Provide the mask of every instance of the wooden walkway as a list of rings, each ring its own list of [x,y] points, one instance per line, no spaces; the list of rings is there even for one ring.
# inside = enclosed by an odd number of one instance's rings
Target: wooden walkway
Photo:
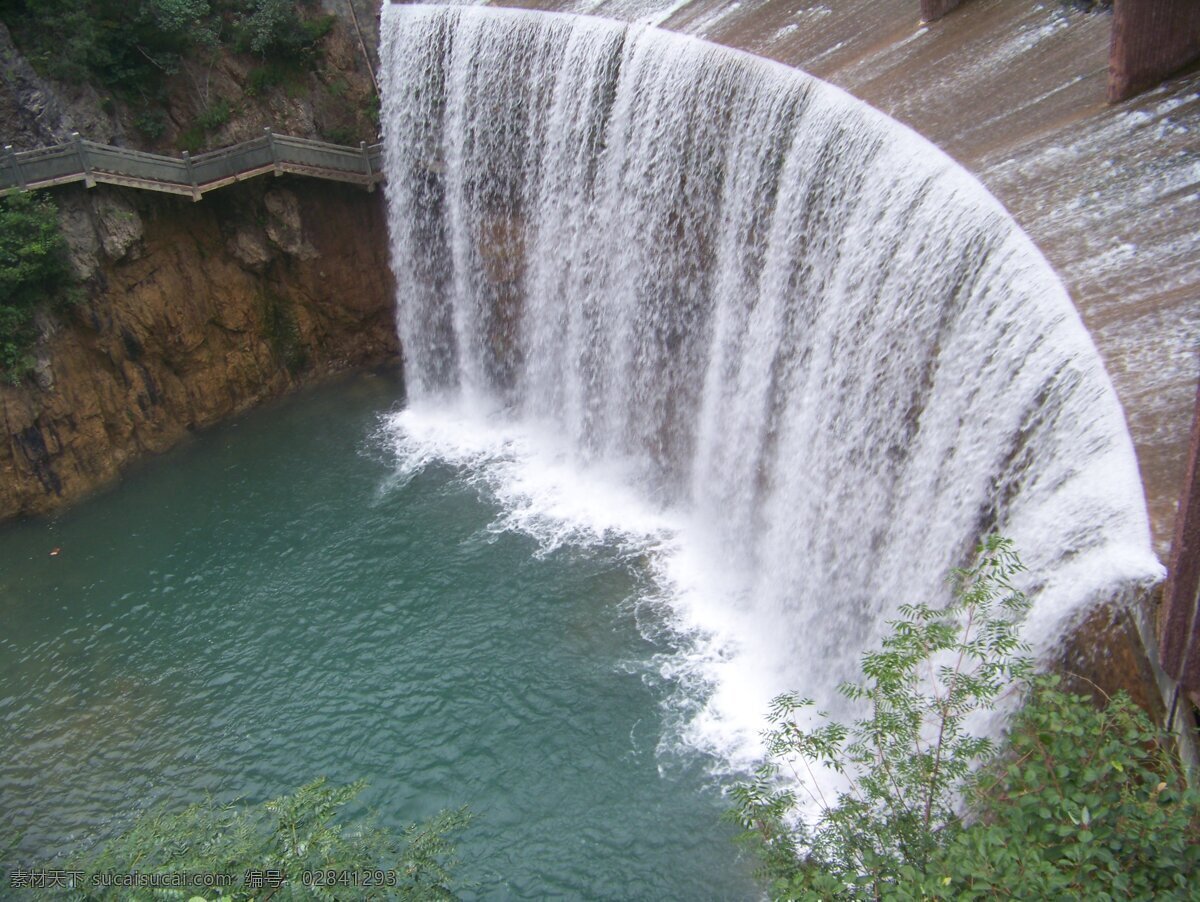
[[[80,182],[90,187],[103,183],[189,196],[198,202],[206,192],[268,173],[289,173],[362,185],[371,190],[382,180],[382,144],[367,145],[364,141],[356,148],[307,139],[276,135],[268,128],[262,137],[191,157],[185,150],[179,157],[152,154],[88,141],[75,134],[71,142],[19,153],[6,144],[4,161],[0,162],[0,197],[16,191]]]

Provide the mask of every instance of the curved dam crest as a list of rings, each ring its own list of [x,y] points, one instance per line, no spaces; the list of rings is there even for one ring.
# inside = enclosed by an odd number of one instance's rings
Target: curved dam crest
[[[944,576],[991,530],[1012,537],[1028,568],[1035,604],[1025,635],[1042,652],[1094,603],[1127,596],[1158,578],[1132,446],[1111,383],[1062,285],[1025,234],[980,184],[924,139],[842,92],[797,70],[654,28],[568,15],[384,4],[382,90],[390,232],[410,405],[390,423],[402,471],[434,458],[473,462],[510,513],[496,526],[531,531],[546,547],[620,535],[653,552],[679,630],[694,636],[692,659],[662,663],[671,677],[705,686],[705,707],[680,712],[689,739],[734,756],[750,754],[769,696],[796,687],[827,705],[902,602],[947,598]]]

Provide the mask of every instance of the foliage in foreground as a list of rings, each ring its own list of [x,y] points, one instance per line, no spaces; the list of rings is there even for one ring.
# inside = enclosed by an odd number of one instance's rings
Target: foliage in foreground
[[[72,299],[73,278],[67,258],[66,242],[60,230],[55,203],[39,193],[19,192],[0,199],[0,370],[8,381],[17,382],[30,367],[28,352],[35,338],[34,315],[39,307]]]
[[[968,827],[951,833],[936,863],[938,896],[960,898],[1007,896],[1095,899],[1195,899],[1200,892],[1194,882],[1200,877],[1200,797],[1187,785],[1171,750],[1171,742],[1124,693],[1119,693],[1101,710],[1087,698],[1062,692],[1055,677],[1035,680],[1025,705],[1012,726],[1005,754],[971,782],[969,789],[975,819]]]
[[[79,888],[68,893],[68,898],[85,899],[217,898],[226,899],[311,899],[392,898],[418,900],[453,899],[455,858],[451,837],[466,826],[471,818],[466,809],[444,812],[422,824],[409,826],[400,837],[366,819],[347,823],[340,821],[341,809],[356,798],[366,784],[360,781],[345,787],[332,787],[321,778],[287,795],[256,806],[208,803],[196,804],[179,813],[145,814],[132,829],[95,852],[71,862],[69,868],[85,874]],[[233,885],[222,889],[161,889],[95,888],[97,875],[130,873],[145,874],[227,874],[233,878]],[[376,885],[365,887],[353,885],[365,875]],[[337,883],[340,875],[349,875],[349,882]],[[335,877],[331,885],[314,885]]]
[[[920,605],[904,606],[881,650],[863,655],[864,683],[842,686],[844,695],[865,705],[866,715],[849,726],[827,719],[813,729],[799,723],[811,701],[787,694],[774,701],[768,760],[754,780],[734,788],[735,816],[762,860],[761,873],[779,899],[1052,898],[1195,898],[1190,882],[1200,873],[1200,799],[1186,784],[1166,740],[1122,693],[1101,710],[1082,697],[1063,693],[1053,677],[1034,677],[1017,635],[1017,625],[1030,603],[1010,582],[1022,567],[1008,540],[992,537],[981,548],[976,566],[954,572],[955,598],[944,610]],[[1029,693],[1002,751],[966,730],[968,715],[992,708],[1006,686],[1015,681]],[[817,813],[813,824],[800,822],[801,800],[779,780],[784,771],[806,788]],[[832,801],[822,795],[813,770],[822,766],[840,774],[847,786]]]

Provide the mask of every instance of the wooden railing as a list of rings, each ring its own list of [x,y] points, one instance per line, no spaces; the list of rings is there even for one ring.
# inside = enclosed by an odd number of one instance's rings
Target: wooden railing
[[[382,179],[382,144],[368,145],[363,142],[356,148],[307,139],[277,135],[267,128],[262,137],[191,157],[186,150],[178,157],[147,153],[88,141],[75,134],[70,142],[20,153],[6,144],[4,160],[0,162],[0,196],[16,191],[83,181],[88,187],[104,183],[184,195],[199,201],[206,192],[267,173],[290,173],[363,185],[372,190]]]

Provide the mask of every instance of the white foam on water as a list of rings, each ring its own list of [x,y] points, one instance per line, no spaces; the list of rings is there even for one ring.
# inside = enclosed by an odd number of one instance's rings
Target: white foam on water
[[[779,668],[762,666],[771,658],[772,645],[759,629],[747,629],[739,614],[746,606],[735,602],[749,583],[748,575],[732,569],[709,544],[719,538],[683,512],[653,504],[631,486],[629,467],[607,461],[586,463],[547,426],[513,419],[510,413],[483,400],[457,397],[434,404],[418,402],[385,417],[380,435],[394,459],[396,472],[386,489],[394,491],[430,465],[453,466],[501,510],[491,530],[520,532],[535,539],[543,556],[565,547],[606,546],[643,558],[653,575],[654,594],[641,600],[655,605],[651,628],[656,634],[666,627],[674,651],[660,655],[654,663],[674,690],[665,702],[675,714],[673,732],[663,738],[659,750],[678,750],[679,745],[715,753],[734,770],[746,770],[759,756],[763,712],[771,697],[789,687],[773,677]]]
[[[417,402],[385,418],[385,433],[394,452],[399,474],[406,479],[433,463],[463,468],[464,478],[479,485],[503,512],[493,528],[520,531],[538,540],[541,553],[550,553],[565,545],[582,546],[602,544],[648,548],[670,540],[679,525],[678,518],[653,508],[630,486],[624,469],[617,461],[582,465],[572,448],[539,424],[515,420],[504,411],[482,402],[458,398],[436,405]]]

